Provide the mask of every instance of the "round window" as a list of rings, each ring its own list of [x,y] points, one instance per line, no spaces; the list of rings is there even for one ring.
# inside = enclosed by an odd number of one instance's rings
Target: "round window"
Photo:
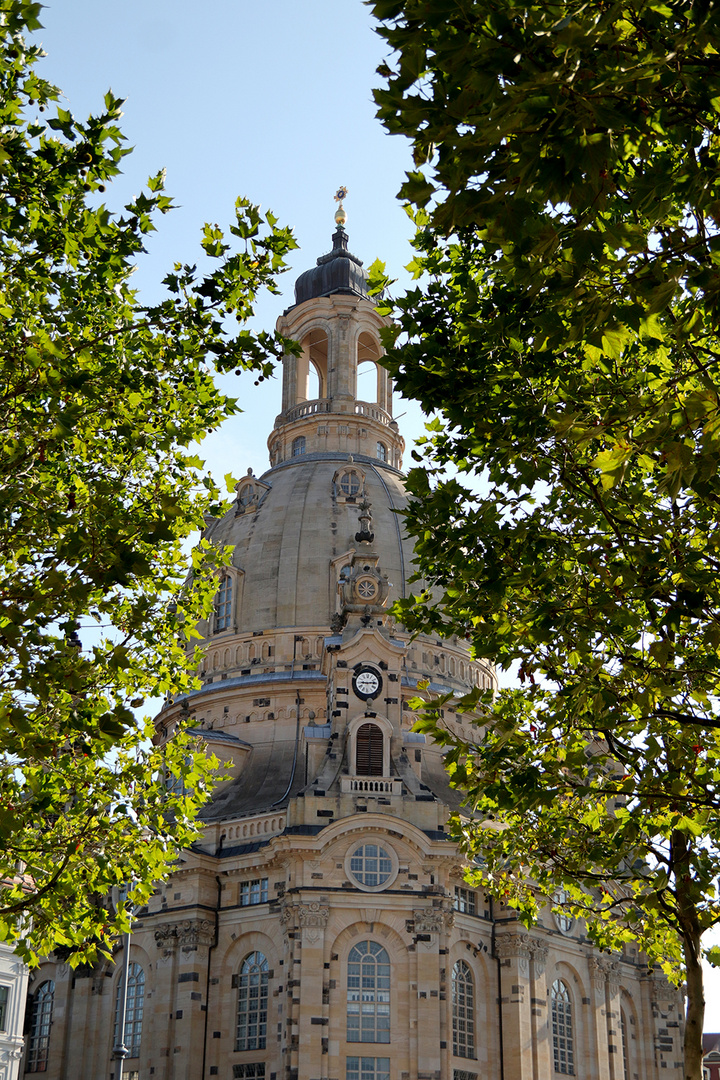
[[[358,581],[356,586],[358,595],[362,600],[370,600],[375,598],[378,591],[376,582],[370,578],[363,578]]]
[[[255,493],[254,485],[249,484],[242,488],[239,499],[240,505],[246,507],[254,501]]]
[[[350,850],[346,862],[346,870],[348,874],[360,888],[366,891],[377,891],[387,887],[396,879],[398,868],[398,861],[394,851],[375,843],[366,843]]]

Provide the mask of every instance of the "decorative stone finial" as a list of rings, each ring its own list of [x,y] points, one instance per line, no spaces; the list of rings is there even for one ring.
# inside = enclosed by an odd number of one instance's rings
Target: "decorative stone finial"
[[[374,534],[371,530],[372,526],[372,519],[370,511],[371,505],[367,498],[363,498],[359,505],[360,515],[359,513],[360,529],[355,535],[355,540],[358,542],[372,543],[374,539]]]
[[[336,202],[339,204],[335,214],[335,222],[340,228],[344,227],[347,220],[347,215],[343,205],[343,200],[347,197],[348,189],[344,186],[340,186],[337,191],[334,197]]]

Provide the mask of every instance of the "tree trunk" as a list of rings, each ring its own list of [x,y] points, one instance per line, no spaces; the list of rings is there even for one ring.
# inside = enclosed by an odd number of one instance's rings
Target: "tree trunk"
[[[702,1060],[703,1055],[702,1042],[705,1008],[703,973],[701,962],[701,932],[697,909],[693,894],[688,855],[688,839],[683,833],[673,833],[671,845],[675,879],[675,888],[686,973],[686,986],[687,1002],[684,1041],[684,1080],[702,1080],[703,1075]]]
[[[686,970],[687,1004],[684,1045],[685,1080],[702,1080],[702,1038],[705,1008],[703,977],[700,955],[700,934],[696,933],[691,942],[683,933],[683,944]]]

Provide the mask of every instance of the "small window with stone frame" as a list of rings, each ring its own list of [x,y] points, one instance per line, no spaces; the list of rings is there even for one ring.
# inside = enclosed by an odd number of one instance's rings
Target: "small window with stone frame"
[[[227,573],[222,579],[216,596],[215,605],[215,632],[220,632],[229,628],[232,620],[232,578]]]
[[[462,887],[455,886],[454,907],[458,912],[471,915],[476,915],[476,892]]]
[[[390,1058],[349,1056],[346,1059],[346,1080],[390,1080]]]
[[[263,878],[242,882],[240,888],[240,902],[241,906],[250,906],[268,902],[268,878]]]

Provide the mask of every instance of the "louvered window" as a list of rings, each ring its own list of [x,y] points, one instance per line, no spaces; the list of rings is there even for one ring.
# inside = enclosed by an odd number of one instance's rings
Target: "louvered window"
[[[356,775],[373,776],[383,776],[383,748],[384,740],[382,730],[375,724],[367,723],[359,727],[356,738]]]

